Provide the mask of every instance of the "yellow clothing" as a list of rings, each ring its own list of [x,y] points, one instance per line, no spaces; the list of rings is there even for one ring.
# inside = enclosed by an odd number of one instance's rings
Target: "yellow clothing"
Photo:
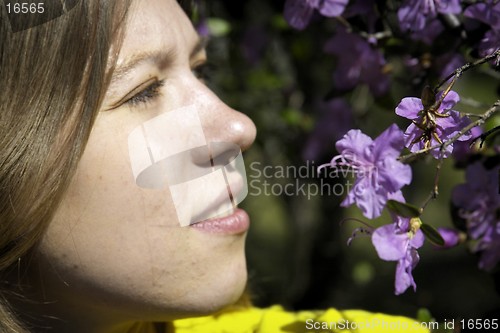
[[[360,310],[351,310],[339,311],[334,309],[311,311],[287,312],[280,306],[274,306],[266,309],[252,308],[225,312],[217,315],[195,318],[191,318],[174,321],[175,333],[310,333],[388,333],[429,333],[429,330],[425,328],[427,323],[420,323],[413,319],[399,316],[393,316],[377,313],[372,313]],[[154,333],[153,328],[136,331],[143,333]]]

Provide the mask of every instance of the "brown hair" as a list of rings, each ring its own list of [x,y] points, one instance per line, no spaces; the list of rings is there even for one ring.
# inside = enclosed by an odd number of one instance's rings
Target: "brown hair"
[[[126,1],[100,1],[80,0],[76,6],[61,16],[39,25],[35,14],[16,16],[16,26],[33,27],[16,32],[10,25],[5,8],[0,8],[0,282],[0,332],[26,332],[16,322],[5,301],[6,274],[15,267],[15,263],[35,246],[51,219],[74,172],[84,148],[107,87],[115,60],[123,24],[128,6]],[[47,17],[54,17],[62,6],[60,1],[46,1],[44,10]]]

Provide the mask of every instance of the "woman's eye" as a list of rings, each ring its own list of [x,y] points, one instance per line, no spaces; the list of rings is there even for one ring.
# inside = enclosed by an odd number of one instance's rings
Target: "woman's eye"
[[[156,98],[161,95],[161,87],[165,84],[164,80],[160,80],[154,82],[143,90],[136,94],[124,103],[133,106],[137,106],[141,104],[146,104],[152,101]]]

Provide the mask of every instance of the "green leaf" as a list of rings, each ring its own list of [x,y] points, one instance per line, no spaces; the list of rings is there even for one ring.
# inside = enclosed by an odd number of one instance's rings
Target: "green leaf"
[[[271,24],[272,22],[272,26],[278,30],[283,30],[290,29],[290,27],[283,16],[280,14],[272,17]]]
[[[444,240],[440,234],[435,228],[430,225],[426,224],[423,223],[420,228],[428,240],[432,243],[438,246],[442,246],[446,245]]]
[[[391,211],[399,216],[408,218],[417,217],[421,215],[419,208],[407,203],[403,203],[398,201],[392,200],[388,200],[387,204],[387,208]]]
[[[425,308],[420,308],[417,313],[417,319],[419,322],[423,322],[427,323],[435,321],[431,314],[429,310]]]
[[[231,30],[231,26],[229,22],[225,20],[218,18],[208,18],[207,23],[208,27],[212,35],[216,37],[222,37],[228,34]]]

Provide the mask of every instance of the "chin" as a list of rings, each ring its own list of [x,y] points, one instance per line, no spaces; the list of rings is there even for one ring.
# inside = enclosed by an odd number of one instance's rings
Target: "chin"
[[[198,315],[206,315],[215,313],[237,303],[241,298],[246,288],[247,282],[247,272],[245,259],[243,259],[236,267],[232,267],[230,270],[223,272],[215,277],[211,282],[203,285],[203,293],[199,294],[199,298],[197,304],[199,311]]]
[[[189,281],[179,282],[179,285],[167,287],[164,284],[163,290],[156,293],[156,299],[150,305],[155,309],[152,311],[153,317],[147,318],[154,321],[171,320],[210,315],[218,312],[238,302],[241,298],[245,290],[247,282],[247,272],[245,256],[243,250],[238,254],[228,254],[223,258],[203,264],[198,262],[196,265],[203,266],[203,269],[197,271],[197,275],[189,277]],[[162,291],[169,295],[162,298]]]

